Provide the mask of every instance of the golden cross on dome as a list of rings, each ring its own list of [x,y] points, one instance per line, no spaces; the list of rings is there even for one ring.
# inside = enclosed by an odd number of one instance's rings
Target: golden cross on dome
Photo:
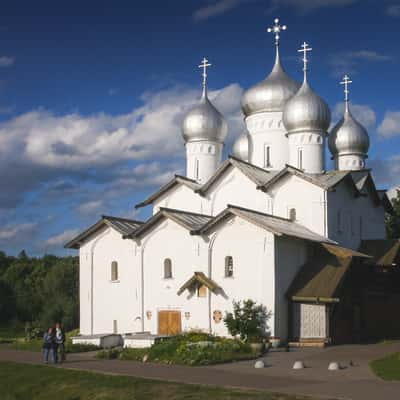
[[[302,58],[304,65],[303,69],[304,73],[304,77],[306,80],[307,74],[307,66],[308,62],[307,53],[308,52],[312,51],[312,48],[310,48],[308,43],[304,42],[301,46],[301,49],[298,50],[299,53],[303,53],[303,60]]]
[[[203,79],[203,87],[206,87],[207,81],[207,68],[213,65],[211,64],[210,64],[208,60],[204,57],[201,63],[198,67],[203,69],[203,75],[202,73]]]
[[[275,45],[277,46],[279,45],[280,33],[282,31],[286,30],[288,26],[284,25],[280,25],[279,22],[279,18],[275,18],[273,27],[270,27],[266,30],[270,33],[274,33],[275,37]]]

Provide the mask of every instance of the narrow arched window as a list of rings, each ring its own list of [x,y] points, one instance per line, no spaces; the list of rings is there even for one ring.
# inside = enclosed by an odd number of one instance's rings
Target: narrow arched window
[[[172,263],[170,258],[166,258],[164,261],[164,279],[168,279],[172,278]]]
[[[233,261],[233,257],[231,256],[226,256],[225,259],[225,277],[233,277],[234,268]]]
[[[118,262],[116,261],[112,261],[111,266],[111,280],[113,281],[117,281],[118,279]]]
[[[296,221],[296,209],[294,208],[290,208],[289,213],[289,219],[292,221]]]

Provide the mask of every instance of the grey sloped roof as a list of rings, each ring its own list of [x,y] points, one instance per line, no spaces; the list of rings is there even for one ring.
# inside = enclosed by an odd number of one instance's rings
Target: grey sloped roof
[[[148,231],[153,227],[163,220],[167,218],[172,220],[185,228],[190,231],[199,229],[210,220],[214,217],[206,215],[191,212],[174,209],[166,208],[160,208],[160,211],[153,216],[144,224],[139,228],[128,233],[123,237],[136,238],[141,237]]]
[[[179,185],[183,185],[193,190],[194,191],[200,188],[202,185],[193,180],[179,175],[175,175],[173,179],[167,183],[158,190],[143,201],[134,207],[137,208],[143,207],[153,203],[157,199],[170,190],[175,187]]]
[[[85,241],[90,237],[106,226],[112,227],[122,235],[126,235],[126,234],[135,230],[141,226],[144,222],[129,219],[116,217],[108,216],[103,215],[101,219],[93,225],[65,244],[64,248],[71,248],[78,249],[84,241]]]
[[[275,216],[233,205],[228,205],[228,207],[202,227],[193,233],[198,234],[208,233],[212,228],[227,218],[233,215],[241,217],[249,222],[262,228],[278,236],[284,235],[321,243],[329,243],[334,244],[335,242],[325,237],[315,233],[307,228],[291,220]]]
[[[266,191],[283,177],[289,174],[297,176],[302,179],[318,186],[326,190],[329,190],[333,188],[347,176],[350,174],[350,171],[328,171],[321,174],[314,174],[306,173],[301,170],[289,165],[287,165],[284,169],[274,174],[271,179],[267,181],[262,185],[261,189]]]
[[[213,185],[228,169],[233,168],[237,168],[246,176],[257,185],[257,189],[274,177],[277,173],[277,171],[269,171],[239,159],[233,156],[229,156],[227,160],[225,160],[209,180],[205,182],[203,186],[196,191],[201,194],[205,194]]]

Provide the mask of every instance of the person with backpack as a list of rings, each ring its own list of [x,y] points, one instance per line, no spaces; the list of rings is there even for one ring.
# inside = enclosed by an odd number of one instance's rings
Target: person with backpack
[[[63,330],[59,322],[57,322],[55,326],[55,346],[56,344],[55,350],[55,354],[56,362],[59,360],[61,363],[65,361],[65,335]],[[60,357],[58,358],[58,353]]]
[[[49,356],[50,354],[50,359],[52,363],[56,363],[55,352],[55,341],[54,332],[52,327],[49,327],[43,338],[43,343],[44,361],[47,365],[49,360]]]

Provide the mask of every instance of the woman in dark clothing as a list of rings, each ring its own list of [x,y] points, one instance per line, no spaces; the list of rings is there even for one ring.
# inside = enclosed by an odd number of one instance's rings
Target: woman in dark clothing
[[[63,329],[61,327],[60,323],[57,322],[55,326],[55,354],[56,362],[61,362],[61,363],[65,361],[65,347],[64,343],[65,341],[65,337]],[[60,358],[57,358],[59,354]]]
[[[50,327],[46,333],[44,334],[43,341],[44,361],[47,365],[49,356],[50,354],[50,359],[52,363],[56,363],[55,354],[55,339],[54,335],[53,328]]]

